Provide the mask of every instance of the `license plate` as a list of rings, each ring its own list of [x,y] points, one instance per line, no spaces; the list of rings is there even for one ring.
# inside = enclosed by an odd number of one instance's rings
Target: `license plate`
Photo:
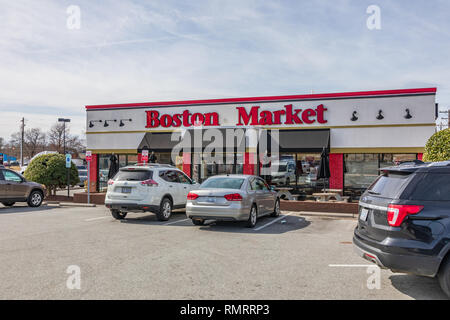
[[[131,193],[131,187],[122,187],[122,193]]]
[[[368,216],[369,210],[370,209],[362,208],[360,214],[360,220],[365,221],[366,221]]]
[[[206,198],[202,199],[204,202],[213,203],[215,202],[215,198],[213,197],[204,197]]]

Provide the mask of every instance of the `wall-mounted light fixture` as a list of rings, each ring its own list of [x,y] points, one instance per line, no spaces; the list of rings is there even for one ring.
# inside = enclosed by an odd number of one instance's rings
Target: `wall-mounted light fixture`
[[[122,127],[125,125],[124,122],[125,121],[130,121],[131,123],[132,119],[131,118],[129,119],[120,119],[120,121],[119,126]]]
[[[380,109],[378,112],[378,114],[376,118],[379,120],[382,120],[384,117],[382,113],[384,112]]]
[[[404,117],[406,119],[411,119],[412,117],[411,113],[410,115],[410,111],[407,107],[405,110],[406,114]]]
[[[104,123],[104,127],[108,127],[109,126],[108,121],[112,121],[117,122],[117,119],[110,119],[112,120],[107,120],[103,121],[106,123]]]
[[[102,120],[92,120],[90,121],[89,122],[89,126],[90,128],[94,127],[93,121],[94,122],[100,122],[101,124]]]
[[[357,115],[357,111],[353,111],[351,121],[357,121],[358,119]]]

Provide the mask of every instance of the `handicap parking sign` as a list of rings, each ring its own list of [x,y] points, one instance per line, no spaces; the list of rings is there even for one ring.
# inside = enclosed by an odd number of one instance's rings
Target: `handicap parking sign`
[[[65,157],[66,155],[65,161],[66,159],[66,168],[70,168],[71,166],[71,162],[72,158],[71,154],[66,154]]]

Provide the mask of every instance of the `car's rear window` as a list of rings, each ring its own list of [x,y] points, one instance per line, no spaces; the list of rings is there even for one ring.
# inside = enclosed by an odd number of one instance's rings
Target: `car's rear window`
[[[375,181],[368,189],[369,194],[376,195],[383,197],[390,198],[396,198],[406,185],[410,177],[410,173],[405,173],[385,172],[376,179]]]
[[[148,170],[121,170],[114,176],[113,180],[118,181],[142,181],[150,179],[152,179],[153,175],[153,172]]]
[[[411,200],[436,201],[450,201],[450,174],[440,173],[418,173],[411,182],[405,190],[404,194],[406,199]]]
[[[235,189],[240,189],[245,179],[241,178],[219,177],[221,178],[211,178],[206,180],[200,187],[203,188],[216,188]]]

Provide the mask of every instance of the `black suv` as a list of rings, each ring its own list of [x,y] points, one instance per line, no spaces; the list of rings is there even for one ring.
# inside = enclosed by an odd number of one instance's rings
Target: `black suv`
[[[355,228],[353,240],[356,252],[362,257],[377,264],[381,267],[390,269],[395,272],[402,272],[438,278],[443,291],[450,297],[450,161],[427,163],[415,161],[397,166],[381,169],[381,174],[360,198],[358,226]]]

